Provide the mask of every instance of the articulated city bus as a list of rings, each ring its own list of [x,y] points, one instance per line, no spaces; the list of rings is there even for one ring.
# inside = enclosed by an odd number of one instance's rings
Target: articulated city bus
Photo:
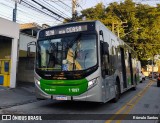
[[[38,35],[36,50],[35,72],[35,76],[36,94],[37,99],[47,99],[47,98],[59,100],[70,100],[85,101],[102,102],[106,102],[112,99],[116,101],[120,98],[120,94],[131,88],[136,89],[137,74],[136,73],[136,55],[132,48],[127,45],[108,29],[99,21],[88,21],[86,22],[76,22],[60,25],[45,29],[41,30]]]

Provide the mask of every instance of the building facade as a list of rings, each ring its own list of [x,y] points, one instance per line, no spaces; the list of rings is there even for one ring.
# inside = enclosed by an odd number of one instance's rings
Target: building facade
[[[19,24],[16,23],[2,18],[0,18],[0,85],[2,86],[6,86],[11,88],[15,88],[16,86],[16,75],[17,71],[18,57],[18,50],[19,32],[19,28],[20,28]]]

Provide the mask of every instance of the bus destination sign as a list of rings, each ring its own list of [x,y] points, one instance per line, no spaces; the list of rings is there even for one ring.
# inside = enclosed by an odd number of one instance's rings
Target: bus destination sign
[[[60,34],[72,33],[77,32],[83,31],[87,31],[87,25],[80,25],[78,26],[64,27],[59,28],[45,31],[45,36],[50,36]]]

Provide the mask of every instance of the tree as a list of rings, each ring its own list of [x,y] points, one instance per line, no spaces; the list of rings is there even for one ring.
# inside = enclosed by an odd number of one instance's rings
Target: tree
[[[132,47],[137,53],[139,60],[143,60],[145,61],[150,58],[151,58],[155,55],[160,53],[160,47],[159,43],[160,39],[160,4],[159,4],[155,7],[147,5],[140,4],[136,4],[133,0],[125,0],[124,2],[120,2],[120,3],[115,2],[111,3],[108,7],[106,7],[101,3],[98,4],[94,7],[92,7],[82,11],[82,15],[78,17],[80,19],[85,16],[87,20],[99,20],[111,30],[113,30],[113,23],[117,23],[120,33],[120,38],[122,39]],[[124,27],[122,22],[127,22],[127,27]]]

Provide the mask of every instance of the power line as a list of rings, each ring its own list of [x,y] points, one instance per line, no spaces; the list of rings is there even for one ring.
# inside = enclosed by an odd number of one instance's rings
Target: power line
[[[57,8],[51,4],[50,5],[47,1],[43,0],[45,3],[53,8],[54,8],[60,12],[60,14],[64,14],[66,17],[71,18],[69,16]]]
[[[11,20],[13,18],[3,15],[4,14],[0,14],[2,16],[6,18],[7,19]]]
[[[65,7],[62,6],[62,4],[60,5],[56,2],[53,3],[60,7],[66,11],[71,14],[71,11],[72,10],[70,6],[65,6]],[[58,2],[61,3],[61,2]],[[66,7],[68,7],[66,8]],[[68,9],[67,9],[68,8]]]
[[[61,2],[58,0],[58,1],[53,1],[54,0],[50,1],[51,2],[62,8],[68,12],[70,11],[71,12],[70,10],[71,10],[71,7],[67,5],[65,5],[65,3],[63,4],[62,0]],[[61,4],[59,4],[60,2]],[[66,7],[68,7],[66,8]],[[68,9],[67,9],[68,8]]]
[[[26,4],[21,4],[32,9],[44,14],[49,16],[53,18],[58,21],[62,22],[64,22],[59,19],[41,10],[37,8],[32,5],[27,3],[28,2],[22,1],[22,2]],[[26,5],[27,5],[28,6],[26,6]]]
[[[83,10],[82,6],[78,3],[76,1],[76,4],[73,0],[73,4],[77,7],[79,7]]]
[[[78,6],[79,7],[83,10],[83,8],[79,3]]]
[[[27,18],[34,19],[35,21],[35,18],[33,18],[33,15],[28,13],[29,12],[24,11],[20,9],[17,9],[18,11],[24,14],[25,12],[26,14],[24,15],[29,17]],[[10,6],[3,3],[0,3],[0,4],[9,8],[13,9],[14,8]],[[36,16],[36,19],[40,19],[41,20],[47,21],[48,23],[48,20],[44,20],[46,18],[41,18],[38,16],[35,15],[34,17]],[[4,13],[4,12],[3,11],[3,13]],[[31,16],[29,16],[29,15],[30,15]],[[19,18],[19,17],[18,16],[18,18]],[[37,20],[37,21],[38,21],[39,20]]]
[[[2,18],[3,16],[5,19],[12,20],[12,18],[4,15],[2,14],[0,14]],[[17,21],[17,22],[24,23],[24,21],[18,20]]]
[[[50,15],[47,13],[46,13],[43,11],[39,9],[32,5],[31,6],[32,3],[27,2],[29,3],[27,3],[23,1],[24,2],[20,5],[22,5],[37,12],[41,14],[43,14],[53,18],[57,20],[57,18],[53,17],[55,16]],[[23,3],[24,3],[24,4],[23,5]]]
[[[32,0],[32,1],[42,7],[42,8],[47,10],[53,14],[59,17],[60,18],[62,18],[68,20],[68,19],[54,12],[41,4],[34,0]]]
[[[58,21],[62,22],[62,21],[54,17],[55,16],[49,15],[49,14],[42,11],[38,9],[34,8],[32,8],[32,6],[27,5],[23,4],[23,6],[27,7],[40,13],[48,16],[53,18]]]
[[[65,3],[63,1],[59,0],[61,3],[69,7],[69,8],[73,8],[69,6]]]

